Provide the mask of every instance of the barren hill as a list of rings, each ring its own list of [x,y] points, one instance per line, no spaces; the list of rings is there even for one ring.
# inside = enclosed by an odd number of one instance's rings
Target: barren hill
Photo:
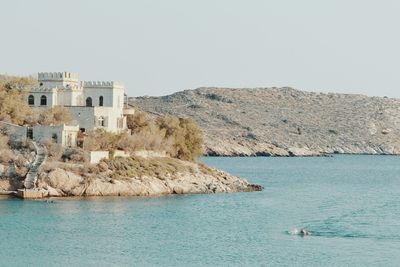
[[[396,154],[400,154],[400,99],[394,99],[382,97],[370,97],[362,95],[306,92],[285,87],[278,88],[235,89],[223,88],[201,88],[179,92],[167,96],[157,97],[146,97],[130,98],[131,104],[140,107],[143,111],[193,118],[204,132],[206,153],[210,155],[268,155],[277,156],[300,155],[316,155],[328,153]]]

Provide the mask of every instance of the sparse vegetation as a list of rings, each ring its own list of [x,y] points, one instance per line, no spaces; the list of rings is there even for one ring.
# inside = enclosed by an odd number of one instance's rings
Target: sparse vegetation
[[[106,167],[113,172],[112,179],[120,179],[132,177],[142,177],[146,176],[151,177],[156,177],[160,179],[165,179],[165,177],[172,177],[178,173],[192,172],[190,166],[184,164],[183,162],[176,159],[166,157],[164,158],[154,158],[148,159],[140,157],[136,157],[124,158],[118,157],[111,160],[105,160],[101,163],[98,166],[104,170]]]
[[[130,99],[130,104],[137,106],[148,113],[167,114],[179,117],[189,117],[196,121],[203,132],[205,150],[209,155],[230,156],[255,156],[260,155],[283,156],[296,155],[300,156],[315,155],[321,155],[325,153],[349,153],[400,154],[400,142],[397,134],[400,130],[399,118],[400,114],[400,100],[392,98],[370,97],[361,95],[305,92],[286,87],[276,88],[235,89],[223,88],[202,88],[175,93],[167,96],[146,98],[140,97]],[[192,108],[200,105],[204,108]],[[226,103],[223,99],[232,100]]]
[[[132,132],[132,136],[127,133],[114,134],[100,129],[92,132],[85,138],[84,146],[85,150],[122,150],[132,152],[139,150],[143,150],[164,151],[172,157],[184,160],[193,160],[198,156],[202,154],[202,139],[200,131],[196,125],[191,120],[178,118],[169,116],[155,118],[150,118],[143,112],[137,112],[136,114],[128,117],[128,126]]]
[[[26,123],[26,119],[30,118],[32,114],[32,111],[28,105],[25,100],[24,89],[31,87],[35,84],[35,80],[31,78],[25,78],[0,75],[0,121],[4,121],[13,123],[17,124],[21,124]]]
[[[39,124],[46,125],[71,124],[72,118],[70,112],[65,108],[61,106],[56,106],[51,108],[50,108],[40,113],[37,121]]]
[[[57,160],[61,159],[62,154],[63,156],[64,149],[61,145],[53,142],[49,140],[47,140],[43,142],[43,143],[47,150],[48,154],[48,156],[50,159]]]
[[[149,117],[143,112],[139,111],[132,115],[128,116],[128,126],[134,134],[132,137],[136,141],[134,146],[138,149],[161,150],[166,151],[170,156],[184,160],[193,160],[198,156],[202,155],[202,143],[203,141],[201,132],[195,123],[189,119],[178,118],[170,116],[161,116],[155,119]]]

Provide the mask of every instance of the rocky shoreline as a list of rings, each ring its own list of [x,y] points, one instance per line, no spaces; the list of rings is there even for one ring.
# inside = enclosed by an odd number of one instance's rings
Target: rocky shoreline
[[[220,193],[241,192],[262,191],[262,186],[249,183],[244,179],[234,176],[222,171],[208,168],[207,171],[201,171],[202,167],[194,163],[184,163],[192,165],[194,172],[180,173],[163,177],[154,177],[146,176],[126,178],[118,180],[111,178],[112,172],[107,172],[97,176],[88,178],[66,170],[58,168],[40,175],[37,188],[43,190],[45,196],[52,197],[81,196],[157,196],[173,194],[203,194]]]
[[[46,172],[42,172],[38,180],[36,190],[41,190],[44,197],[81,197],[104,196],[157,196],[177,194],[207,194],[222,193],[245,192],[261,191],[263,188],[261,185],[251,184],[246,180],[215,169],[209,169],[213,172],[202,172],[199,167],[198,171],[191,173],[181,173],[160,178],[147,176],[126,178],[119,180],[112,179],[110,173],[102,174],[96,177],[87,177],[59,168]],[[11,179],[2,179],[0,183],[0,190],[5,192],[9,190],[16,191],[21,183],[16,183]]]

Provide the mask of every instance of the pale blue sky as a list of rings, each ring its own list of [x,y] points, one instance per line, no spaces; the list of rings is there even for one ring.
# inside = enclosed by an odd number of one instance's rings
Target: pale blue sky
[[[400,51],[400,1],[390,0],[330,0],[196,0],[115,0],[111,1],[57,0],[2,0],[0,21],[1,29],[1,43],[0,73],[31,74],[41,71],[70,71],[79,72],[83,80],[119,80],[124,82],[129,95],[163,95],[177,91],[205,86],[242,87],[290,86],[304,90],[347,92],[384,96],[400,97]]]

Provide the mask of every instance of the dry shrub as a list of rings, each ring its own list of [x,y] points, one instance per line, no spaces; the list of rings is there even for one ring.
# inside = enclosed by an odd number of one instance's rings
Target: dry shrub
[[[24,167],[28,165],[29,163],[25,157],[20,154],[18,155],[17,156],[14,161],[17,167]]]
[[[9,139],[6,135],[0,134],[0,150],[7,149],[9,149]]]
[[[22,178],[22,177],[26,177],[26,176],[28,172],[28,168],[26,167],[18,167],[17,169],[16,167],[15,174],[18,176]]]
[[[129,115],[127,119],[128,123],[128,127],[131,131],[133,135],[130,141],[130,148],[133,150],[145,150],[166,151],[170,156],[185,160],[193,160],[198,156],[203,155],[202,146],[203,140],[201,132],[197,126],[192,120],[173,117],[171,116],[161,116],[156,119],[152,119],[146,116],[146,113],[139,111],[133,115]]]
[[[71,161],[77,163],[83,163],[85,160],[84,151],[82,148],[78,148],[67,148],[64,150],[61,158],[65,161]]]
[[[32,148],[30,142],[29,142],[25,140],[21,140],[17,138],[12,138],[15,136],[11,136],[11,138],[9,140],[9,144],[12,149],[21,150],[35,150],[33,149]]]
[[[0,121],[4,121],[14,123],[20,125],[26,123],[25,119],[30,116],[33,112],[26,102],[25,91],[24,89],[28,89],[32,87],[36,83],[34,79],[30,78],[7,76],[2,75],[0,78]]]
[[[0,150],[0,163],[4,164],[8,164],[10,161],[14,159],[14,155],[12,151],[8,149],[4,149]]]
[[[61,106],[57,106],[47,109],[40,113],[38,120],[38,123],[42,125],[49,125],[66,124],[70,124],[72,120],[72,118],[70,112],[65,108]],[[34,118],[30,120],[34,121]]]
[[[90,174],[96,174],[96,175],[100,173],[100,168],[95,164],[85,163],[81,169],[79,174],[82,176],[90,176]]]
[[[157,118],[157,123],[161,129],[165,129],[165,139],[170,141],[170,148],[166,151],[172,156],[184,160],[188,160],[192,161],[198,156],[202,155],[202,146],[203,140],[201,132],[197,126],[192,120],[173,117],[169,116]]]
[[[141,129],[148,127],[151,122],[147,116],[147,114],[146,113],[139,110],[138,110],[133,114],[135,115],[128,115],[127,118],[127,126],[130,130],[131,128],[132,133],[138,133],[142,130]]]
[[[56,160],[60,159],[63,153],[63,149],[61,145],[53,142],[49,140],[47,140],[43,142],[47,150],[48,156],[50,158]]]

